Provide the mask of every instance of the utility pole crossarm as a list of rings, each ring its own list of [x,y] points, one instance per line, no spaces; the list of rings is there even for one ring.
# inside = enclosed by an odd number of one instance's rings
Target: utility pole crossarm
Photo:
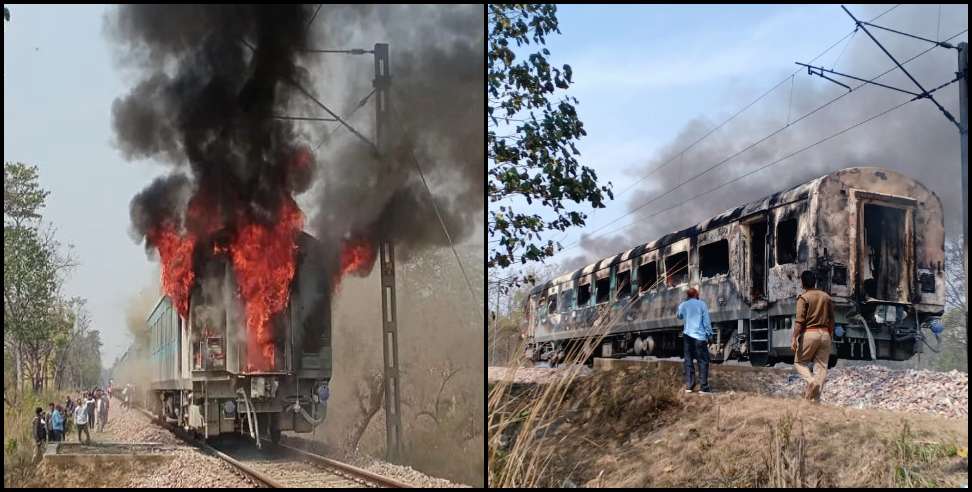
[[[817,75],[832,81],[849,89],[851,88],[820,73],[815,73],[811,70],[817,70],[823,72],[831,73],[859,81],[883,87],[908,94],[915,97],[921,97],[921,94],[905,90],[876,82],[827,69],[798,62],[794,63],[798,65],[808,67],[808,74],[813,75]]]
[[[901,35],[924,41],[926,41],[941,47],[951,49],[958,49],[958,47],[952,45],[946,42],[936,41],[925,38],[902,32],[874,24],[865,21],[861,21],[860,23],[866,25],[895,33]]]
[[[853,19],[857,26],[865,32],[878,46],[898,67],[921,91],[921,97],[926,97],[933,102],[946,117],[950,121],[962,132],[962,127],[948,111],[909,73],[871,33],[865,26],[865,23],[857,19],[845,6],[841,5],[841,8]]]

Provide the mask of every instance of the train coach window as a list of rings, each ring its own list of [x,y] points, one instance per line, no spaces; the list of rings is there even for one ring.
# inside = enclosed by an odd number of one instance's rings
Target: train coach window
[[[631,273],[629,269],[628,271],[620,272],[617,275],[616,299],[623,299],[629,297],[631,293],[631,288],[630,277]]]
[[[589,283],[578,287],[577,302],[577,307],[580,308],[588,307],[591,297],[591,284]]]
[[[553,314],[558,311],[557,310],[557,295],[551,295],[548,302],[548,314]]]
[[[639,288],[639,292],[643,292],[653,287],[657,281],[657,261],[652,261],[638,267],[637,274],[637,279]]]
[[[687,252],[680,252],[666,257],[665,262],[666,271],[668,274],[666,277],[666,284],[670,287],[679,285],[688,282],[688,257]]]
[[[596,304],[600,304],[608,301],[610,297],[610,275],[596,281]]]
[[[847,268],[844,266],[839,266],[835,265],[833,268],[832,280],[832,284],[837,285],[847,285]]]
[[[573,305],[574,289],[568,289],[561,292],[560,309],[561,312],[567,312],[572,309]]]
[[[777,247],[776,264],[782,264],[795,263],[797,258],[797,218],[780,221],[777,225],[776,242]]]
[[[700,247],[700,271],[703,278],[713,277],[717,275],[725,274],[729,272],[729,249],[727,240],[720,240]]]
[[[934,293],[936,290],[935,281],[935,277],[934,273],[925,271],[927,272],[920,272],[919,277],[919,281],[921,292],[926,293]]]

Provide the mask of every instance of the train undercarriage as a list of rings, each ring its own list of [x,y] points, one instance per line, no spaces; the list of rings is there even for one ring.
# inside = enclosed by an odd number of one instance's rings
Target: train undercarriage
[[[829,366],[833,367],[838,359],[861,360],[907,360],[915,354],[924,352],[925,347],[937,350],[929,341],[942,331],[938,315],[926,315],[900,304],[876,303],[863,305],[860,311],[855,310],[852,304],[836,309],[837,323]],[[754,366],[772,366],[778,363],[792,364],[794,356],[790,344],[792,333],[793,317],[784,315],[771,316],[766,313],[755,313],[757,317],[713,323],[714,335],[709,344],[710,361],[716,363],[732,360],[749,363]],[[614,332],[604,336],[584,363],[591,364],[594,357],[617,358],[632,356],[679,357],[683,356],[682,326],[649,330]],[[528,343],[525,356],[534,362],[545,361],[555,366],[580,350],[585,342],[590,343],[601,337],[579,337],[566,339]]]
[[[278,442],[281,431],[310,432],[323,421],[326,415],[327,393],[323,388],[324,381],[300,380],[299,393],[295,378],[282,374],[267,374],[240,376],[226,374],[222,377],[210,375],[207,379],[194,381],[191,388],[175,390],[152,390],[145,397],[145,407],[168,423],[177,425],[202,437],[208,438],[224,434],[240,434],[253,437],[259,446],[259,440],[268,437],[274,442]]]

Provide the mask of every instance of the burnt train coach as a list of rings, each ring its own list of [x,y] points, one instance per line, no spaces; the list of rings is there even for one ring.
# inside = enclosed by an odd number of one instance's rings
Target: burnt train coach
[[[710,312],[714,334],[709,349],[713,362],[736,358],[758,366],[792,361],[791,338],[797,296],[801,293],[800,272],[815,270],[819,288],[831,294],[837,322],[830,365],[839,358],[905,360],[922,351],[928,332],[940,333],[944,301],[944,226],[941,200],[921,183],[896,172],[871,166],[843,169],[723,213],[704,222],[599,261],[533,288],[525,302],[527,357],[558,363],[573,346],[606,333],[594,356],[611,357],[626,355],[681,356],[681,322],[676,319],[676,309],[690,285],[697,287]]]
[[[253,345],[248,336],[244,312],[231,266],[227,260],[211,261],[202,280],[196,281],[190,292],[188,319],[181,317],[168,297],[161,297],[147,319],[149,340],[146,346],[133,346],[119,361],[112,372],[117,388],[131,383],[135,389],[134,400],[167,421],[207,437],[232,433],[246,434],[258,438],[268,436],[276,442],[282,431],[311,432],[326,416],[326,391],[321,390],[329,384],[332,375],[330,289],[316,259],[303,253],[315,239],[303,232],[298,239],[298,255],[287,307],[271,319],[273,334],[273,361],[269,368],[255,368],[248,363],[247,352]]]

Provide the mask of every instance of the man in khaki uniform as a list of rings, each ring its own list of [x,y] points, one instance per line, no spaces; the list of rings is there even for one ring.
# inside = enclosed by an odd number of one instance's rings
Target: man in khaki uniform
[[[795,369],[808,384],[804,392],[804,399],[819,401],[823,383],[826,377],[834,327],[834,310],[831,298],[827,293],[815,288],[816,276],[813,271],[804,271],[801,275],[801,282],[805,290],[797,299],[796,314],[791,345],[795,355],[794,360]],[[813,374],[809,369],[812,362],[814,366]]]

